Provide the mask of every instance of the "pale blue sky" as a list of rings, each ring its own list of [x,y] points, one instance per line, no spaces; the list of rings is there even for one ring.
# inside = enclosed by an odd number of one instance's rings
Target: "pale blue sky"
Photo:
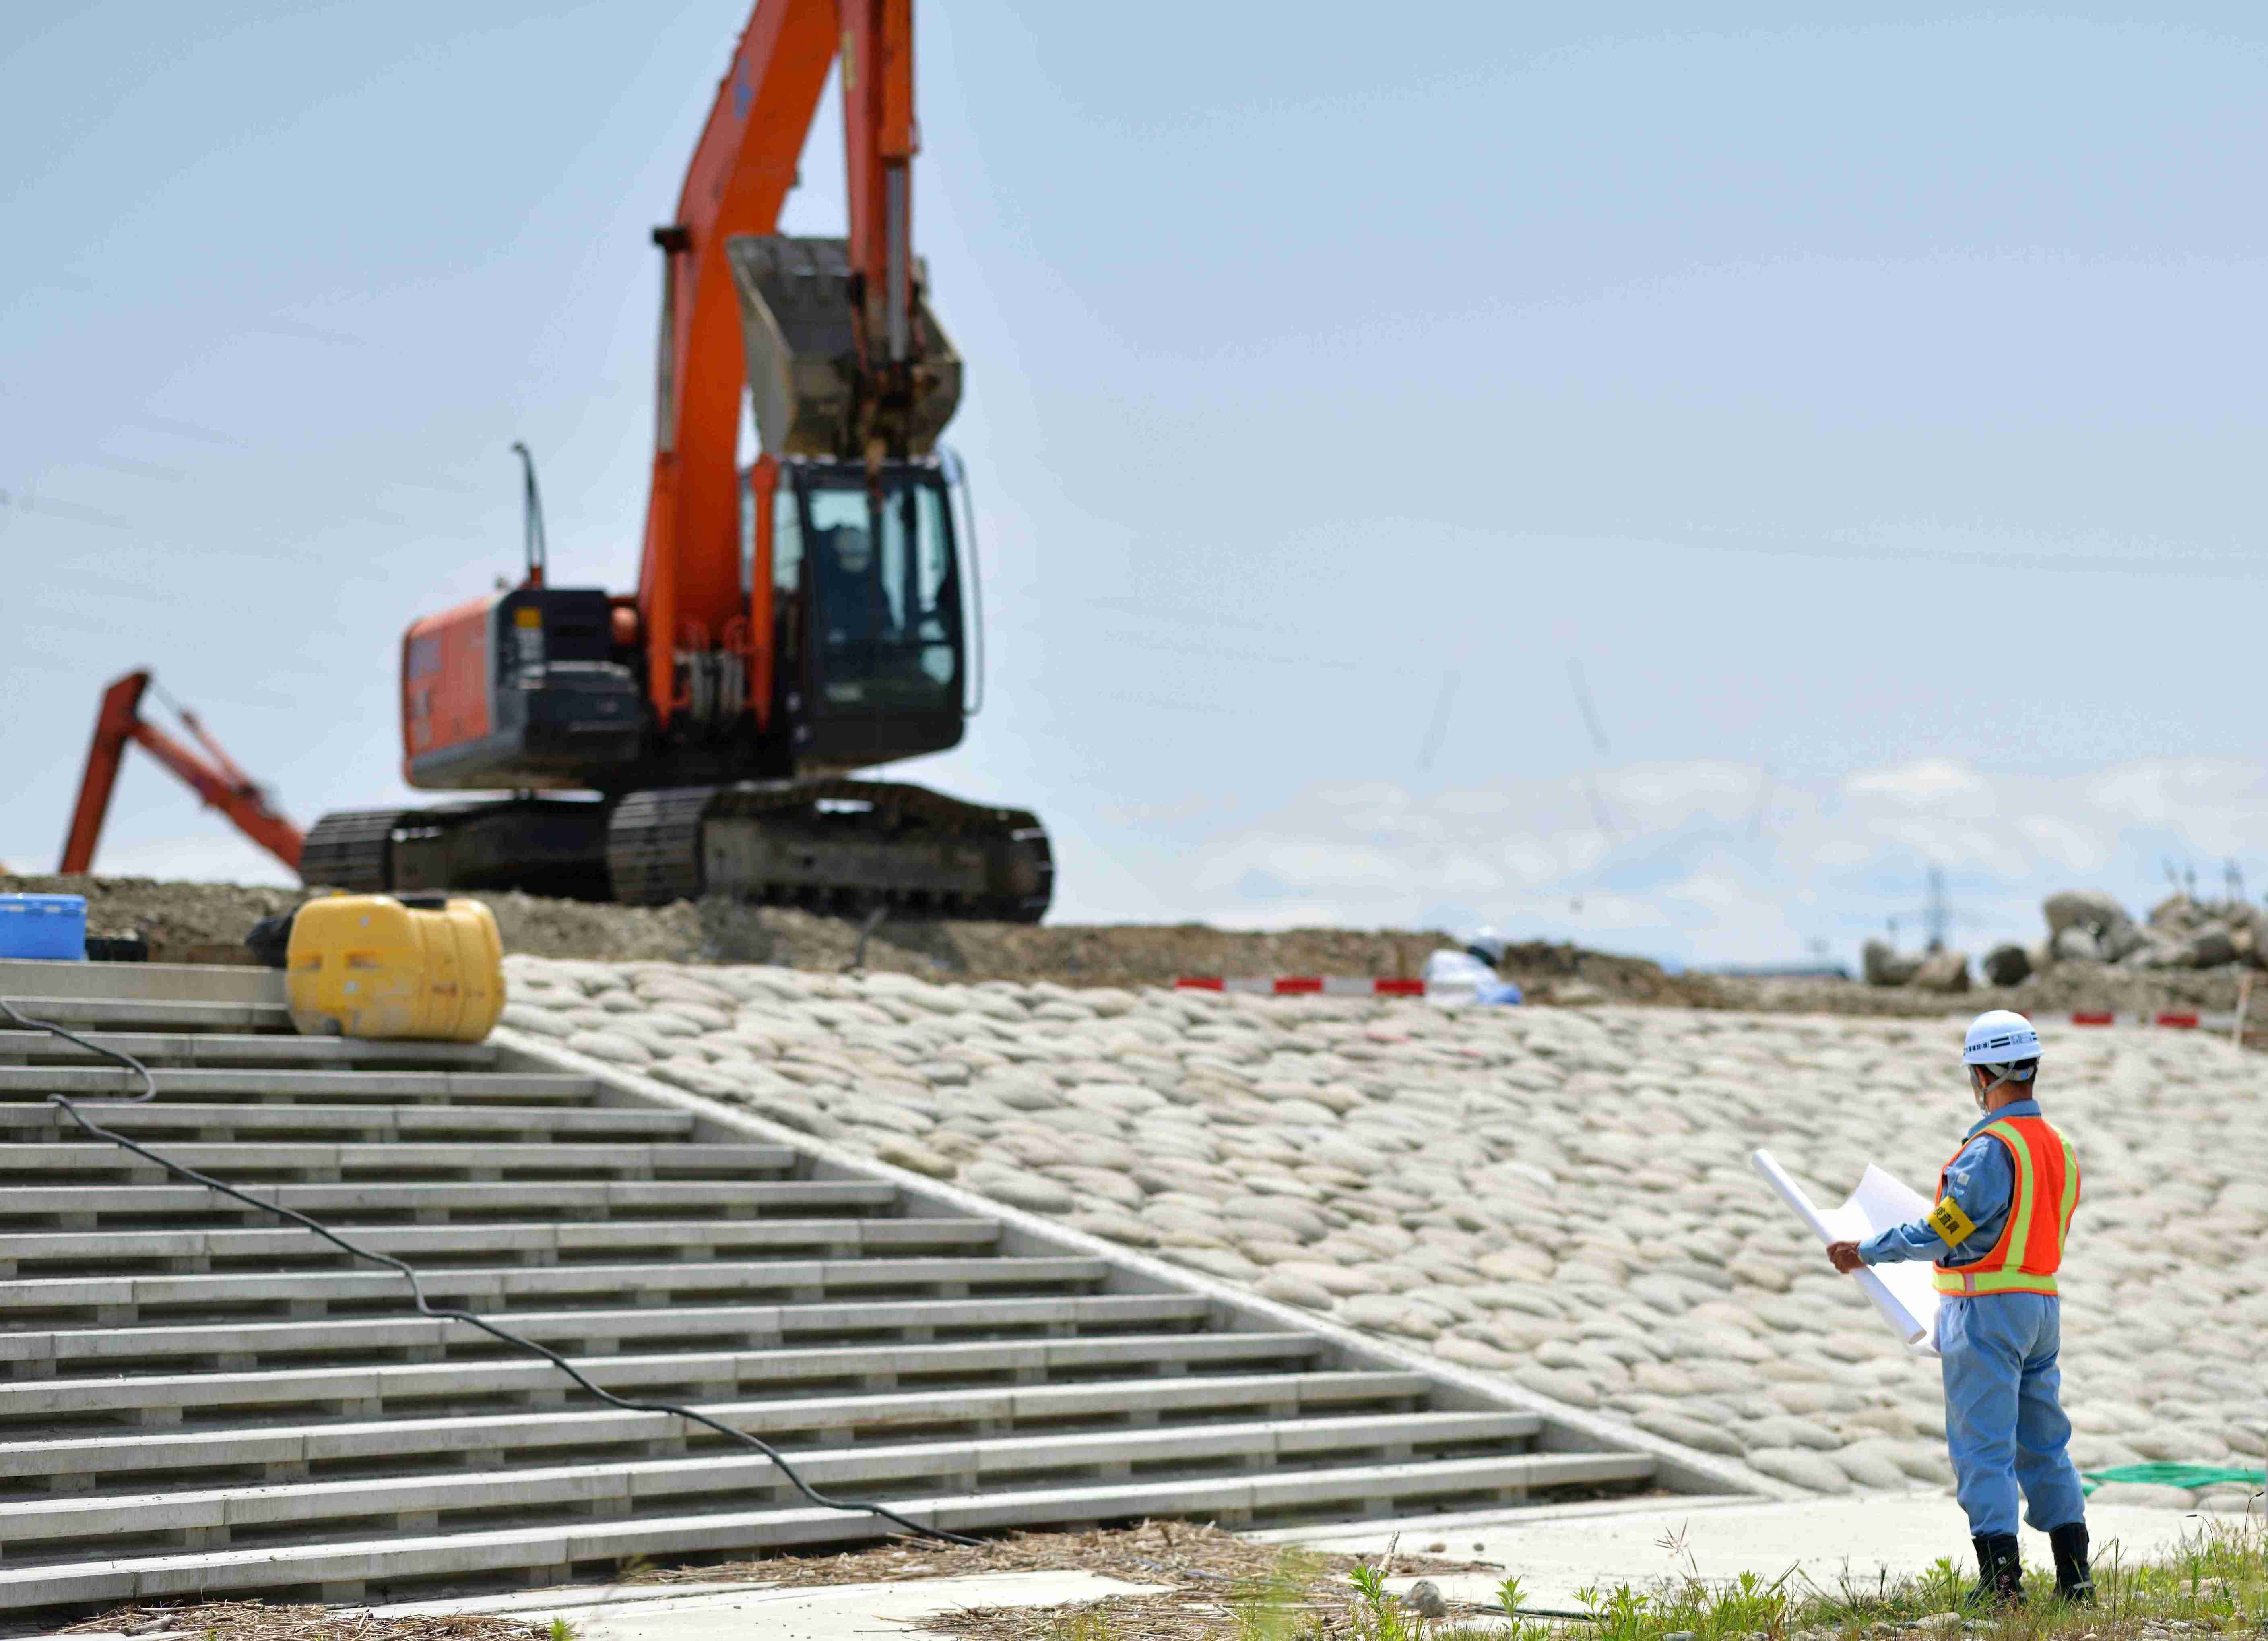
[[[2023,932],[2025,898],[2073,873],[2140,898],[2167,853],[2267,867],[2257,713],[2264,425],[2264,16],[2252,7],[1900,7],[1828,27],[1809,5],[1612,6],[1541,23],[1521,8],[1225,5],[1078,6],[922,0],[917,238],[969,378],[955,427],[984,522],[992,702],[962,749],[902,773],[1038,809],[1057,833],[1066,917],[1475,919],[1696,959],[1850,949],[1941,861],[1992,932]],[[302,818],[399,794],[392,673],[400,628],[512,569],[519,543],[513,438],[541,461],[556,578],[629,586],[643,516],[657,259],[652,247],[746,5],[20,4],[0,11],[0,460],[1,861],[52,865],[99,684],[148,662]],[[152,769],[123,781],[104,861],[118,869],[258,876],[261,861]],[[788,225],[834,232],[841,221],[839,131],[825,110]],[[1454,869],[1380,829],[1377,789],[1469,840]],[[1608,741],[1596,750],[1568,687],[1580,657]],[[1961,817],[1984,793],[2006,836],[1992,843]],[[1447,671],[1458,676],[1435,756],[1422,758]],[[2137,784],[2170,797],[2154,820],[2120,805]],[[1707,820],[1731,769],[1756,793]],[[1597,770],[1609,813],[1602,832],[1582,785]],[[1815,820],[1770,824],[1773,791]],[[1910,824],[1858,821],[1894,799]]]

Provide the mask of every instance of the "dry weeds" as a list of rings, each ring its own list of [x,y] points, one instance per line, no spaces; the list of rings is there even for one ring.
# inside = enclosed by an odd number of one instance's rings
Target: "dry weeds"
[[[511,1618],[485,1615],[439,1615],[381,1619],[364,1611],[328,1609],[320,1605],[271,1605],[254,1600],[166,1607],[131,1605],[65,1627],[56,1633],[121,1633],[141,1636],[182,1632],[218,1641],[540,1641],[550,1633],[544,1628]]]

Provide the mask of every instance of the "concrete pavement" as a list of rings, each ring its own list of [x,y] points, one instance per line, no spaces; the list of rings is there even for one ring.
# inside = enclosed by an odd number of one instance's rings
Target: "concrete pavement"
[[[1793,1570],[1793,1586],[1836,1590],[1844,1578],[1860,1587],[1924,1572],[1940,1557],[1953,1557],[1973,1577],[1973,1559],[1964,1519],[1942,1491],[1929,1489],[1788,1503],[1725,1499],[1617,1501],[1599,1504],[1404,1520],[1386,1530],[1375,1524],[1273,1532],[1255,1536],[1337,1553],[1381,1556],[1396,1535],[1403,1554],[1461,1557],[1499,1563],[1506,1572],[1432,1578],[1447,1599],[1491,1604],[1504,1574],[1517,1575],[1531,1605],[1572,1608],[1584,1586],[1644,1586],[1690,1571],[1713,1583],[1751,1571],[1770,1581]],[[2089,1512],[2097,1563],[2153,1558],[2170,1552],[2211,1519],[2169,1510],[2109,1505]],[[2026,1528],[2021,1535],[2027,1563],[2051,1564],[2046,1537]],[[1397,1590],[1415,1580],[1389,1579]]]

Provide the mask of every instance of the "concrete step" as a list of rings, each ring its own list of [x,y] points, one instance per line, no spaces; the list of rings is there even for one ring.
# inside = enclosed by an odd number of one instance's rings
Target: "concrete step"
[[[674,1138],[691,1135],[695,1122],[687,1113],[623,1107],[530,1105],[411,1105],[216,1104],[162,1100],[145,1103],[92,1100],[77,1102],[79,1112],[92,1123],[153,1145],[166,1135],[217,1142],[269,1136],[311,1135],[379,1142],[453,1136],[537,1141],[556,1138]],[[84,1133],[67,1113],[50,1105],[0,1104],[0,1143],[55,1139],[83,1141]]]
[[[495,1067],[500,1053],[493,1045],[386,1041],[266,1033],[89,1031],[78,1033],[91,1043],[137,1059],[152,1067],[304,1067],[313,1068],[374,1068],[479,1069]],[[107,1064],[85,1046],[43,1032],[0,1030],[0,1063],[51,1062],[66,1065]]]
[[[477,1103],[577,1104],[593,1099],[597,1087],[591,1078],[559,1073],[379,1069],[354,1070],[202,1066],[171,1068],[158,1077],[158,1101],[264,1098],[333,1103],[353,1099]],[[0,1101],[44,1102],[51,1093],[89,1101],[140,1095],[144,1088],[140,1076],[124,1068],[55,1065],[0,1065]]]
[[[1305,1334],[1151,1334],[1074,1337],[593,1356],[575,1362],[592,1381],[615,1393],[652,1400],[667,1393],[685,1405],[735,1400],[747,1386],[875,1393],[906,1381],[1042,1383],[1066,1373],[1123,1377],[1130,1371],[1173,1377],[1200,1368],[1311,1361],[1322,1348]],[[460,1362],[85,1379],[21,1379],[0,1383],[0,1427],[29,1437],[31,1425],[70,1420],[172,1426],[193,1414],[206,1420],[247,1417],[285,1408],[313,1408],[342,1420],[373,1418],[389,1406],[416,1402],[425,1413],[482,1406],[570,1407],[587,1395],[548,1363],[532,1357],[482,1361],[475,1371]],[[0,1445],[0,1465],[14,1462],[17,1448]]]
[[[556,1412],[489,1412],[468,1416],[290,1423],[263,1410],[255,1423],[234,1428],[44,1438],[0,1445],[0,1485],[8,1494],[126,1492],[167,1477],[173,1484],[291,1481],[556,1462],[563,1453],[661,1456],[735,1450],[720,1436],[670,1415],[613,1408],[583,1397],[583,1407]],[[815,1393],[705,1402],[701,1410],[725,1423],[776,1442],[815,1445],[1048,1431],[1058,1436],[1119,1429],[1193,1429],[1231,1419],[1398,1415],[1418,1408],[1432,1387],[1421,1374],[1366,1371],[1147,1374],[1138,1359],[1129,1373],[1064,1384],[1035,1383],[851,1394]],[[1302,1354],[1278,1334],[1262,1344],[1297,1361]]]
[[[1165,1327],[1200,1327],[1209,1318],[1210,1303],[1198,1296],[1124,1294],[729,1306],[512,1312],[512,1330],[571,1355],[614,1354],[624,1349],[757,1348],[791,1338],[808,1342],[857,1334],[908,1342],[932,1340],[940,1333],[997,1337],[1038,1332],[1050,1336]],[[210,1324],[0,1333],[0,1359],[17,1379],[75,1377],[120,1371],[246,1371],[317,1356],[341,1363],[390,1356],[408,1361],[468,1361],[511,1356],[510,1349],[475,1329],[451,1321],[412,1315],[396,1318]],[[931,1224],[993,1231],[983,1222],[884,1221],[877,1228]]]
[[[875,1289],[956,1297],[976,1289],[1085,1288],[1101,1281],[1108,1269],[1101,1260],[1073,1256],[882,1258],[853,1255],[843,1259],[696,1260],[661,1263],[530,1266],[438,1267],[417,1273],[428,1299],[491,1312],[534,1299],[570,1296],[659,1307],[674,1296],[770,1295],[818,1298],[833,1292]],[[209,1315],[315,1317],[343,1308],[398,1312],[409,1303],[409,1285],[401,1275],[380,1267],[347,1269],[171,1275],[92,1275],[21,1279],[0,1284],[0,1317],[70,1316],[122,1327],[155,1314],[193,1311]]]
[[[0,1031],[0,1611],[197,1593],[325,1596],[612,1575],[629,1556],[681,1561],[886,1535],[872,1515],[814,1508],[726,1436],[651,1404],[685,1404],[795,1453],[821,1488],[910,1500],[907,1512],[961,1531],[1187,1514],[1236,1524],[1501,1507],[1543,1489],[1690,1485],[1690,1458],[1526,1410],[1476,1377],[1417,1365],[1335,1332],[950,1190],[860,1176],[858,1164],[764,1142],[710,1142],[748,1131],[732,1110],[627,1077],[587,1076],[530,1039],[477,1048],[296,1038],[285,1030],[280,976],[261,972],[0,963],[0,991],[146,1061],[159,1093],[88,1052],[36,1034]],[[58,1120],[57,1092],[170,1156],[415,1263],[434,1303],[470,1307],[559,1351],[626,1409],[468,1324],[416,1315],[404,1278]]]
[[[644,1518],[561,1527],[528,1527],[80,1562],[0,1570],[0,1608],[18,1609],[253,1590],[306,1590],[328,1601],[360,1600],[436,1581],[565,1582],[581,1569],[603,1577],[628,1559],[749,1554],[781,1546],[873,1538],[881,1528],[869,1515],[802,1507]],[[1433,1512],[1477,1501],[1522,1501],[1537,1487],[1636,1483],[1651,1475],[1654,1461],[1642,1455],[1553,1453],[1286,1471],[917,1497],[893,1503],[909,1519],[954,1531],[980,1532],[1020,1525],[1200,1514],[1232,1526],[1300,1518],[1344,1519],[1386,1514]]]
[[[136,1031],[284,1034],[294,1036],[287,1007],[278,1002],[91,996],[55,997],[32,995],[7,986],[0,978],[0,993],[21,1016],[74,1028]]]
[[[576,1177],[652,1178],[659,1175],[740,1175],[783,1173],[794,1165],[795,1153],[787,1147],[756,1145],[620,1143],[421,1143],[382,1142],[345,1144],[172,1142],[163,1148],[167,1159],[238,1185],[284,1179],[328,1182],[348,1178],[439,1174],[468,1179]],[[167,1177],[158,1165],[98,1139],[79,1142],[0,1143],[0,1184],[46,1184],[61,1175],[144,1179],[152,1183]]]
[[[775,1464],[757,1453],[731,1451],[719,1455],[185,1490],[169,1494],[0,1502],[0,1552],[11,1565],[99,1540],[199,1549],[292,1536],[416,1533],[530,1523],[545,1517],[625,1517],[733,1504],[742,1508],[804,1502]],[[1001,1490],[1138,1479],[1165,1466],[1185,1476],[1405,1462],[1416,1458],[1506,1456],[1521,1452],[1542,1423],[1534,1415],[1485,1410],[1222,1423],[1199,1427],[909,1443],[850,1448],[783,1450],[807,1482],[824,1491],[868,1496],[915,1492]]]
[[[724,1220],[823,1211],[858,1213],[886,1209],[897,1200],[894,1186],[868,1180],[545,1180],[542,1203],[565,1221],[599,1223],[617,1215],[677,1214]],[[527,1188],[513,1181],[250,1184],[254,1196],[319,1217],[342,1229],[396,1222],[484,1223],[526,1214]],[[272,1227],[277,1221],[195,1185],[17,1186],[0,1191],[0,1223],[52,1222],[63,1228],[92,1230],[100,1224],[237,1223]]]
[[[409,1260],[422,1271],[449,1260],[490,1266],[506,1260],[540,1266],[652,1252],[679,1260],[708,1259],[735,1253],[824,1251],[830,1258],[988,1247],[999,1238],[998,1223],[968,1220],[774,1219],[687,1223],[682,1221],[544,1222],[450,1226],[376,1226],[354,1229],[352,1239],[371,1249]],[[223,1265],[257,1261],[264,1268],[350,1264],[353,1257],[303,1228],[286,1225],[269,1230],[158,1230],[101,1232],[0,1233],[0,1277],[61,1275],[40,1268],[110,1268],[107,1274],[125,1275],[125,1268],[154,1266],[168,1273],[202,1274]],[[8,1357],[11,1335],[0,1333],[0,1360]]]

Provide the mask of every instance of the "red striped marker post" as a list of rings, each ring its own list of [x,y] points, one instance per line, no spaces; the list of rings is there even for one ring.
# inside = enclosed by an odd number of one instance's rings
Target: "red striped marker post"
[[[1422,979],[1300,976],[1253,977],[1182,976],[1174,981],[1174,988],[1238,994],[1285,996],[1309,995],[1351,995],[1423,997],[1425,985]]]

